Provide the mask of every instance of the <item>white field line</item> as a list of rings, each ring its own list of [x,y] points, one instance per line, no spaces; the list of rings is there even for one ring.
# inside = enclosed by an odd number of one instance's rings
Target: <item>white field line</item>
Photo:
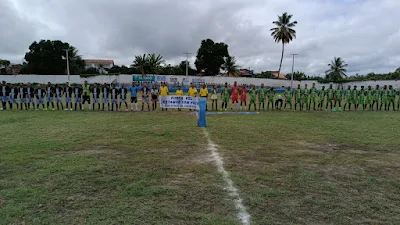
[[[242,198],[239,195],[238,189],[234,186],[233,182],[230,177],[228,172],[224,169],[224,163],[222,158],[218,152],[218,146],[210,139],[209,134],[205,128],[202,128],[205,136],[207,138],[208,144],[207,148],[211,153],[212,160],[213,160],[217,167],[218,172],[222,175],[224,181],[229,195],[233,199],[236,210],[237,208],[238,214],[238,218],[243,225],[249,225],[250,223],[250,216],[247,211],[242,202],[243,202]]]

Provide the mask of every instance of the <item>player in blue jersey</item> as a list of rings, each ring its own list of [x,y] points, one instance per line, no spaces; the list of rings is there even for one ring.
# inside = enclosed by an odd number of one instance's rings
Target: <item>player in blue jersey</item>
[[[131,94],[130,93],[131,101],[130,99],[131,103],[131,111],[133,111],[135,105],[135,110],[138,111],[137,94],[140,90],[140,88],[137,83],[133,82],[132,81],[132,86],[128,88],[128,90]]]

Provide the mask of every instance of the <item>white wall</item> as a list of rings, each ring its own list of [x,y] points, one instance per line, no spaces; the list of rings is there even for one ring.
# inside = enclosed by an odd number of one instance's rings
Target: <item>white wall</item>
[[[232,85],[235,80],[238,84],[257,85],[263,83],[267,86],[277,87],[286,86],[284,87],[290,86],[290,80],[261,79],[257,78],[245,78],[237,77],[239,78],[227,77],[210,77],[188,76],[189,83],[192,82],[200,82],[222,84],[226,82],[231,85]],[[18,83],[22,82],[25,83],[29,82],[34,83],[44,83],[50,82],[54,84],[57,83],[64,83],[68,81],[68,75],[0,75],[0,81],[5,81],[8,83]],[[102,76],[99,76],[87,78],[82,78],[78,75],[70,75],[70,83],[82,83],[86,80],[90,83],[112,83],[115,79],[117,83],[130,84],[133,80],[133,75]],[[367,87],[370,84],[373,88],[377,85],[383,86],[386,85],[393,85],[393,88],[400,89],[400,81],[388,80],[382,81],[373,81],[353,82],[342,84],[346,87],[349,85],[354,86],[354,85]],[[164,75],[157,75],[154,79],[158,82],[165,81],[169,83],[179,82],[181,84],[184,80],[186,76]],[[321,84],[316,81],[306,80],[308,81],[294,81],[293,85],[301,84],[302,88],[306,84],[311,88],[312,83],[316,83],[317,88],[321,88],[323,86],[329,86],[329,84]],[[134,75],[138,77],[142,75]]]

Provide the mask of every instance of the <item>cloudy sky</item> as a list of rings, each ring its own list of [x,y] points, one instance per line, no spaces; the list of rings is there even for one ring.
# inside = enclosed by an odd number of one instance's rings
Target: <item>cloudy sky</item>
[[[397,22],[400,6],[400,0],[180,0],[6,0],[0,0],[1,15],[0,20],[0,58],[8,59],[15,63],[21,62],[28,47],[33,41],[43,39],[58,39],[76,46],[83,58],[112,59],[119,65],[131,63],[134,55],[146,53],[158,53],[164,56],[168,63],[176,63],[184,59],[183,52],[193,52],[192,63],[202,39],[210,38],[218,42],[223,41],[229,45],[230,54],[236,56],[239,65],[246,68],[250,67],[256,71],[278,70],[282,44],[276,44],[270,35],[270,30],[273,26],[272,21],[276,19],[278,14],[285,12],[293,14],[298,23],[296,27],[297,39],[286,47],[282,71],[286,73],[291,71],[292,58],[290,54],[295,53],[299,54],[296,59],[295,70],[303,71],[310,75],[322,75],[327,69],[327,64],[335,57],[342,57],[349,65],[349,73],[389,72],[400,66],[400,27]]]

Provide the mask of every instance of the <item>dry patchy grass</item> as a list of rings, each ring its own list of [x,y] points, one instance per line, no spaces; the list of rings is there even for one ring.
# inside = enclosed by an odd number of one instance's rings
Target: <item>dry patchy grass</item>
[[[0,223],[9,224],[232,224],[238,223],[235,209],[224,188],[222,180],[209,156],[202,131],[196,128],[196,119],[188,112],[170,111],[151,113],[51,112],[1,112],[0,129],[4,138],[0,146]],[[252,224],[400,224],[400,138],[400,114],[396,112],[356,112],[337,113],[315,112],[263,112],[259,115],[222,115],[208,116],[208,131],[212,140],[218,145],[226,167],[239,191],[250,214]]]

